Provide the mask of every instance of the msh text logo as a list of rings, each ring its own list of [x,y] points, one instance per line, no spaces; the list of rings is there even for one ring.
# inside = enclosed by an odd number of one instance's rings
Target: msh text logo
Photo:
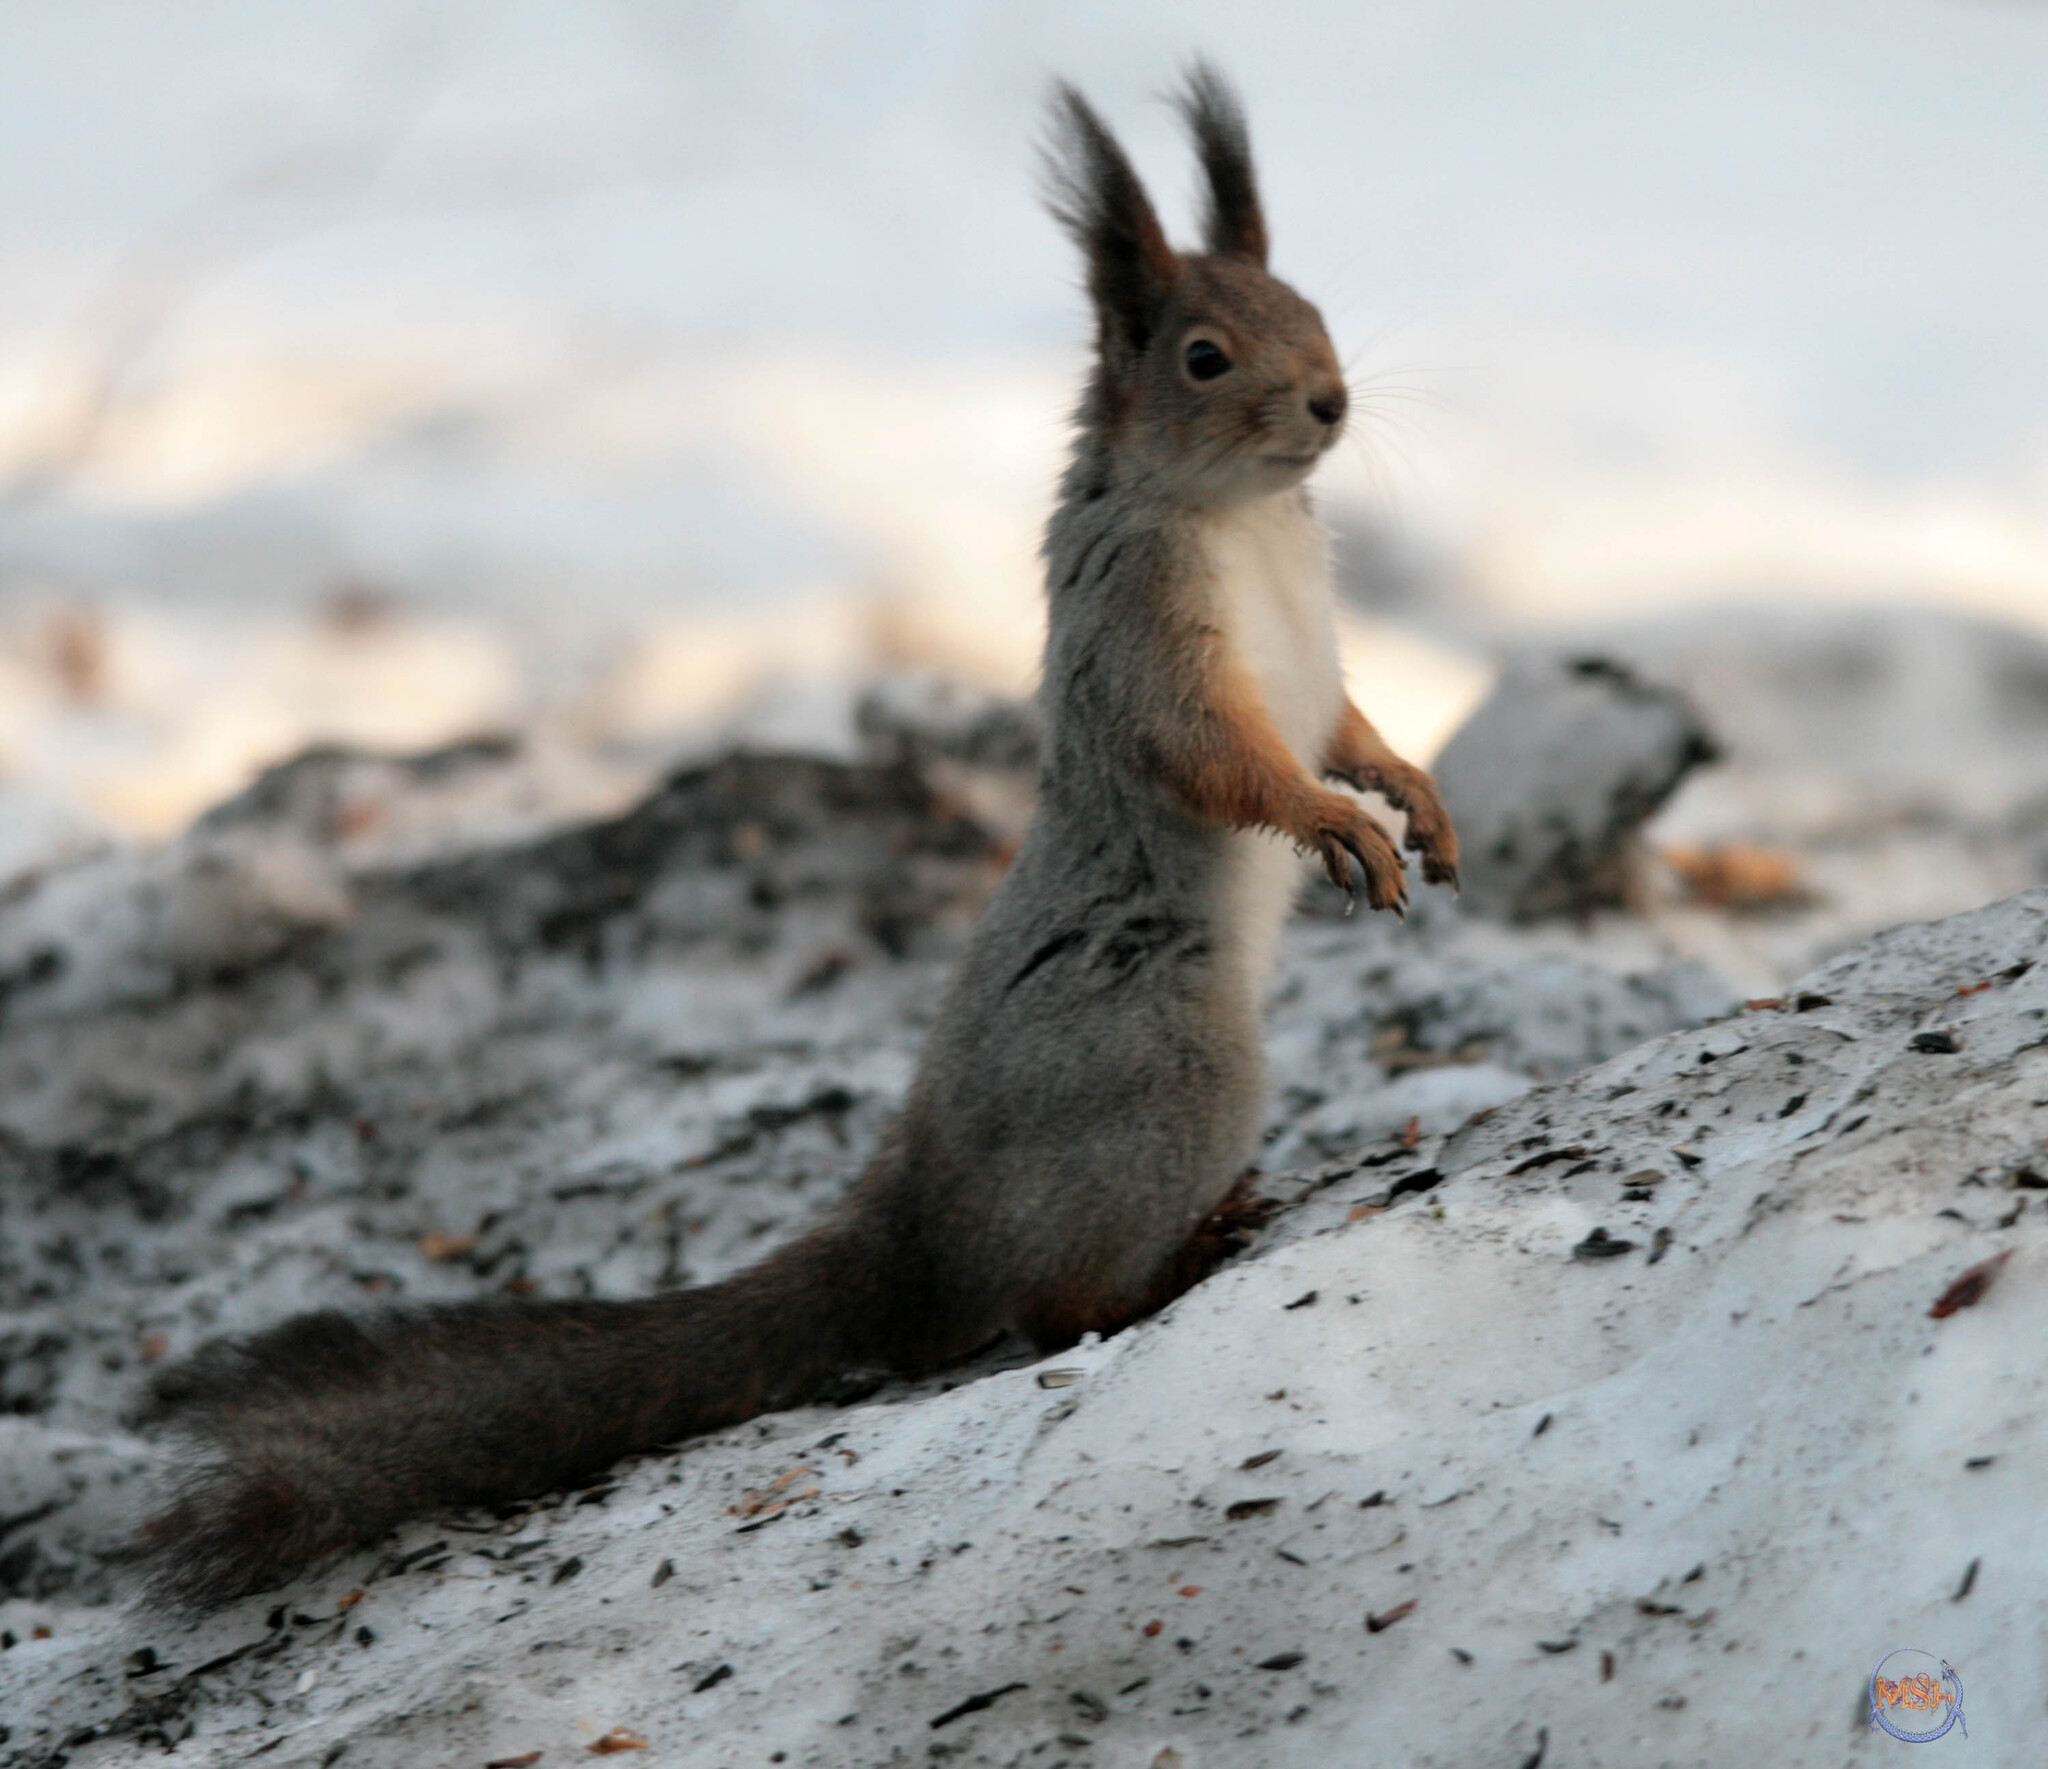
[[[1875,1666],[1869,1680],[1870,1724],[1902,1742],[1929,1743],[1958,1727],[1966,1738],[1961,1679],[1946,1661],[1916,1649],[1895,1649]]]

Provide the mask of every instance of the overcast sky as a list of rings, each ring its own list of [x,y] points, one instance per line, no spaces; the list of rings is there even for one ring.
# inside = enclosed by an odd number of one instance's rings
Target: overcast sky
[[[1585,0],[1082,4],[877,0],[731,5],[535,0],[445,5],[11,0],[0,23],[0,457],[52,396],[51,363],[114,359],[116,404],[170,385],[221,388],[235,363],[275,375],[317,363],[466,362],[469,389],[662,365],[664,402],[688,404],[691,369],[797,360],[884,376],[930,361],[1015,362],[1064,386],[1084,331],[1067,250],[1035,203],[1032,147],[1050,74],[1079,80],[1128,139],[1176,228],[1188,212],[1186,155],[1158,95],[1191,50],[1211,53],[1246,92],[1282,271],[1322,305],[1360,378],[1392,385],[1396,452],[1457,426],[1490,440],[1440,473],[1472,507],[1501,505],[1535,474],[1620,475],[1563,543],[1501,518],[1545,583],[1595,568],[1610,507],[1644,510],[1642,477],[1765,472],[1823,487],[1798,514],[1718,491],[1614,568],[1641,576],[1742,518],[1766,536],[1741,557],[1809,558],[1860,525],[1851,575],[1907,545],[1882,528],[1889,499],[1967,496],[1976,539],[1944,553],[1949,514],[1915,519],[1931,560],[1986,559],[2008,605],[2048,541],[2048,7],[2014,0],[1723,0],[1677,7]],[[595,549],[688,503],[694,459],[655,469],[640,505],[562,522],[562,545]],[[762,469],[760,535],[804,558],[814,499],[785,462]],[[413,526],[455,520],[465,469],[446,445]],[[562,421],[532,423],[527,451],[570,448]],[[471,524],[510,520],[496,480]],[[1546,483],[1530,498],[1562,510],[1578,493]]]

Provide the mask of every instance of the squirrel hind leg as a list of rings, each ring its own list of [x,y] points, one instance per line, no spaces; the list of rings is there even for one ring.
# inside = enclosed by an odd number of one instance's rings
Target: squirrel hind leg
[[[1069,1348],[1089,1332],[1109,1337],[1147,1312],[1142,1299],[1118,1297],[1098,1281],[1073,1281],[1059,1286],[1043,1288],[1017,1309],[1017,1328],[1044,1354]]]
[[[1147,1313],[1162,1307],[1198,1284],[1251,1244],[1253,1237],[1279,1208],[1279,1201],[1256,1194],[1251,1188],[1256,1170],[1248,1170],[1180,1247],[1156,1284]]]
[[[1096,1274],[1039,1290],[1018,1312],[1018,1326],[1042,1351],[1060,1351],[1091,1332],[1107,1337],[1167,1306],[1248,1246],[1252,1237],[1278,1207],[1276,1201],[1252,1193],[1249,1171],[1235,1183],[1220,1203],[1146,1280],[1134,1285],[1107,1284]]]

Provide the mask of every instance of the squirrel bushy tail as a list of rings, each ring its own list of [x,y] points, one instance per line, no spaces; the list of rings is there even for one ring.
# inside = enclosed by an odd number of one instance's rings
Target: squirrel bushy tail
[[[873,1292],[883,1271],[857,1223],[831,1222],[728,1281],[642,1300],[538,1302],[492,1299],[359,1316],[330,1310],[294,1318],[256,1336],[213,1343],[156,1378],[143,1402],[141,1422],[165,1422],[189,1438],[194,1452],[166,1505],[144,1524],[139,1548],[155,1598],[180,1607],[207,1609],[286,1580],[319,1557],[372,1540],[403,1521],[446,1506],[498,1504],[538,1494],[599,1471],[626,1455],[812,1398],[837,1376],[888,1359],[877,1329],[894,1310]]]

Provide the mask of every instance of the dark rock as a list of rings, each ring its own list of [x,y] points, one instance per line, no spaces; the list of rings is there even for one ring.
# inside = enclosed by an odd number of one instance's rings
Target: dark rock
[[[924,764],[940,759],[985,768],[1032,772],[1038,759],[1039,725],[1032,704],[989,695],[945,677],[898,676],[877,681],[861,695],[854,714],[857,733],[876,759]]]
[[[622,816],[581,825],[539,842],[437,862],[390,881],[387,888],[429,910],[486,927],[502,949],[593,950],[631,923],[630,945],[652,936],[682,941],[760,935],[785,907],[852,898],[856,926],[891,953],[904,953],[917,931],[943,916],[972,917],[1000,872],[995,845],[979,821],[951,805],[910,763],[850,764],[818,757],[740,753],[679,771]]]
[[[254,828],[274,833],[288,831],[315,840],[331,840],[344,828],[351,802],[387,798],[398,792],[443,784],[478,771],[505,766],[518,758],[522,746],[517,736],[489,734],[422,752],[388,755],[352,746],[320,744],[265,769],[247,788],[203,814],[193,828],[207,834]]]

